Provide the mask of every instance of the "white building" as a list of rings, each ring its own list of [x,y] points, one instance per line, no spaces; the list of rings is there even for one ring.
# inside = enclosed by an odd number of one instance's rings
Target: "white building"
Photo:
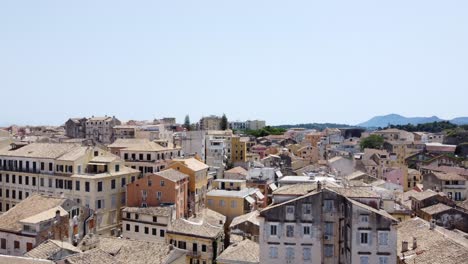
[[[122,237],[136,240],[157,241],[166,242],[166,232],[168,227],[175,218],[175,210],[170,206],[166,206],[164,207],[151,207],[145,208],[127,207],[122,210]]]

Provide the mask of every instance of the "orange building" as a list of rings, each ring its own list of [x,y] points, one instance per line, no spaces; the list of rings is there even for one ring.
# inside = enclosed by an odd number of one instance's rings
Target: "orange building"
[[[154,207],[159,206],[162,204],[175,204],[176,218],[184,217],[188,216],[188,196],[189,176],[183,173],[173,169],[169,169],[152,174],[148,174],[144,177],[133,182],[127,185],[127,207]]]

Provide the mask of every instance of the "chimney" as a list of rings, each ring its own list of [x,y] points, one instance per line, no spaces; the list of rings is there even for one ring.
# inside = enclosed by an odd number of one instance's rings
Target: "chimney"
[[[435,221],[433,218],[430,222],[430,228],[428,229],[433,230],[435,229]]]
[[[317,181],[317,192],[320,192],[322,188],[322,183],[319,181]]]
[[[412,248],[413,250],[417,248],[417,238],[415,237],[413,237],[413,243]]]
[[[401,252],[403,253],[407,251],[408,251],[408,242],[406,241],[402,241],[402,247]]]

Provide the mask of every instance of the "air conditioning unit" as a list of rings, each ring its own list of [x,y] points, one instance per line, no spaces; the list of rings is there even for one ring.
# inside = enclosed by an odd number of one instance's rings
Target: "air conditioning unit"
[[[331,236],[327,235],[324,235],[324,240],[331,240]]]

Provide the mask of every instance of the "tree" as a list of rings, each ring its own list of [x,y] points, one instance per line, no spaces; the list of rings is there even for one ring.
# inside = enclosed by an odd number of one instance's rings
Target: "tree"
[[[382,148],[384,142],[384,138],[382,136],[373,134],[368,137],[361,140],[360,145],[361,149],[364,150],[365,148],[380,149]]]
[[[228,128],[228,120],[225,114],[224,113],[221,119],[221,122],[220,127],[221,125],[221,130],[227,130]]]
[[[185,118],[183,127],[186,128],[187,131],[190,131],[191,127],[190,124],[190,120],[189,115],[186,115]]]

